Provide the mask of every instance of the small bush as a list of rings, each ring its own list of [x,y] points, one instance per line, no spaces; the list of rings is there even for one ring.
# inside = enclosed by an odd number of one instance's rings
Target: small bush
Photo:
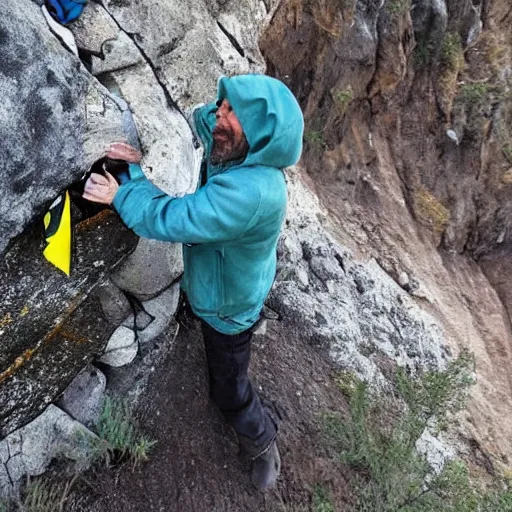
[[[335,104],[341,113],[345,113],[350,103],[352,102],[354,95],[353,91],[350,85],[342,90],[336,90],[333,94],[333,99]]]
[[[458,79],[460,72],[465,68],[465,62],[463,48],[460,36],[456,33],[447,32],[444,37],[441,48],[440,57],[440,69],[438,79],[438,84],[440,96],[439,101],[444,113],[448,118],[451,114],[454,100],[458,91]]]
[[[69,496],[69,489],[67,485],[64,488],[57,484],[48,482],[44,478],[40,478],[28,483],[24,490],[22,495],[23,503],[22,511],[27,512],[61,512],[65,510],[64,505]]]
[[[441,58],[442,64],[452,70],[458,71],[463,67],[464,59],[463,48],[460,36],[458,33],[447,32],[443,40],[441,52]]]
[[[156,443],[156,441],[151,440],[139,433],[134,423],[131,409],[125,402],[107,397],[105,400],[102,412],[97,425],[97,432],[99,437],[105,444],[105,450],[100,449],[100,453],[106,453],[108,459],[113,456],[120,460],[124,459],[127,457],[132,460],[135,465],[147,459],[149,453]]]
[[[68,509],[65,506],[70,497],[70,491],[77,477],[75,477],[68,482],[63,484],[54,482],[44,477],[31,480],[29,478],[19,497],[0,501],[0,512],[64,512]]]
[[[310,130],[304,133],[304,140],[311,146],[315,148],[323,147],[325,146],[325,142],[322,131]]]
[[[431,225],[433,230],[437,234],[441,234],[445,229],[450,219],[450,212],[431,192],[424,188],[421,188],[416,191],[414,196],[415,212],[419,219]]]
[[[462,96],[467,103],[478,103],[483,100],[488,93],[489,89],[489,85],[485,83],[470,83],[468,84],[464,84],[461,89]]]
[[[417,452],[416,443],[426,428],[443,424],[464,405],[468,390],[473,381],[473,359],[468,353],[464,353],[443,371],[428,372],[416,379],[411,378],[403,370],[397,371],[397,395],[393,398],[380,396],[370,391],[366,383],[360,381],[350,400],[349,418],[343,418],[339,413],[329,413],[324,415],[323,421],[326,434],[332,441],[343,462],[356,471],[353,481],[357,502],[353,510],[359,512],[489,512],[493,509],[487,504],[499,504],[506,507],[512,502],[512,494],[507,490],[483,492],[471,484],[467,468],[460,462],[448,463],[440,475],[433,475],[426,458]],[[495,508],[503,512],[507,508]]]

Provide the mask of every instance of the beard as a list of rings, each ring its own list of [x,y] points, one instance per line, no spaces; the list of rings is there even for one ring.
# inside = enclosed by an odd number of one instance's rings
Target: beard
[[[210,156],[210,162],[213,166],[219,165],[228,161],[244,159],[247,155],[249,147],[245,134],[239,141],[236,141],[232,133],[216,131],[214,130],[213,135],[214,135],[212,148]],[[215,134],[223,134],[221,140],[215,140]]]

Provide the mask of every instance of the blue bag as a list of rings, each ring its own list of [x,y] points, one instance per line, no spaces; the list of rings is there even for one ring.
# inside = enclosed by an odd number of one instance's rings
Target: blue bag
[[[88,1],[89,0],[45,0],[48,11],[55,20],[64,25],[71,23],[80,16]]]

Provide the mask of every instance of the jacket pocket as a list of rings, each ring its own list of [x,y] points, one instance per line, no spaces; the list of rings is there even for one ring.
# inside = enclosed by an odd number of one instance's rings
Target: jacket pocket
[[[203,246],[188,247],[187,269],[188,281],[187,295],[190,303],[198,313],[211,314],[216,314],[220,309],[224,302],[224,290],[223,259],[221,251]]]

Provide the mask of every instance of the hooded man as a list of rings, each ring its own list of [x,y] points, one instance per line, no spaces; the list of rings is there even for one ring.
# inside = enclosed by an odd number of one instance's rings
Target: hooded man
[[[199,185],[195,193],[179,198],[169,197],[147,180],[136,165],[130,164],[131,180],[120,186],[112,176],[91,175],[85,187],[84,198],[114,206],[127,226],[140,236],[165,241],[183,243],[184,275],[181,285],[193,312],[201,321],[209,372],[210,394],[229,424],[235,429],[242,445],[252,457],[252,482],[262,491],[274,487],[280,470],[280,458],[276,442],[277,426],[263,407],[248,377],[252,331],[260,316],[264,302],[271,288],[276,273],[276,248],[281,227],[285,217],[287,197],[286,183],[282,169],[297,163],[302,150],[303,118],[299,105],[290,90],[280,81],[263,75],[244,75],[219,79],[217,102],[196,109],[193,115],[194,126],[205,150]],[[108,157],[133,162],[140,162],[140,153],[125,144],[113,144]]]

